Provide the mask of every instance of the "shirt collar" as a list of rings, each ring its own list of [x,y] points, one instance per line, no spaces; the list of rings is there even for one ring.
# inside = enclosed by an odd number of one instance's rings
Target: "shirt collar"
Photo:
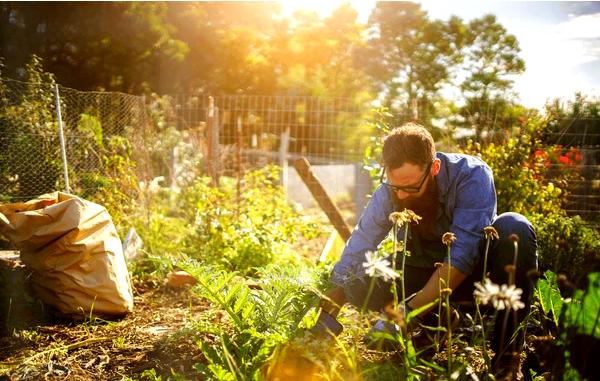
[[[436,152],[436,158],[440,159],[441,165],[440,170],[435,178],[437,184],[438,190],[438,199],[440,203],[445,203],[446,197],[449,189],[448,184],[448,175],[449,177],[448,168],[448,159],[446,155],[440,152]]]

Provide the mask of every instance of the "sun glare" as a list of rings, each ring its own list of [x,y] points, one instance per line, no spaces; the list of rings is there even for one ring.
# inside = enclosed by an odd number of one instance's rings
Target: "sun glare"
[[[373,6],[375,1],[343,0],[280,0],[279,3],[281,4],[282,12],[285,16],[289,16],[298,11],[316,12],[319,17],[322,18],[328,17],[333,11],[343,4],[348,3],[359,13],[359,20],[365,22]]]

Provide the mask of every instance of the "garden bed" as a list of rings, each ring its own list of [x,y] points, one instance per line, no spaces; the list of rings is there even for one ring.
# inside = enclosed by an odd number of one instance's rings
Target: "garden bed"
[[[168,375],[173,371],[194,378],[193,365],[202,361],[202,354],[195,344],[193,335],[174,335],[191,322],[189,318],[208,309],[208,303],[193,296],[188,290],[174,291],[166,288],[157,281],[147,280],[135,283],[135,303],[134,312],[120,321],[106,322],[95,320],[68,324],[52,323],[15,331],[12,337],[0,337],[0,379],[9,380],[67,379],[74,380],[102,380],[141,379],[161,374]]]

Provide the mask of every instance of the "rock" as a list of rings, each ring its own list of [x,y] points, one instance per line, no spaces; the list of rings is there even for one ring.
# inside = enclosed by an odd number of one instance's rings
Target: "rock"
[[[167,278],[165,283],[166,287],[173,289],[178,289],[183,287],[187,285],[193,285],[197,284],[197,280],[190,274],[182,270],[175,270],[167,275]]]

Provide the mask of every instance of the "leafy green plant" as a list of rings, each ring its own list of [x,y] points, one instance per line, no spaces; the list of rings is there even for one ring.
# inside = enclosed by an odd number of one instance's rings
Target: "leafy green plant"
[[[309,240],[322,233],[314,222],[306,221],[292,209],[278,183],[278,171],[273,166],[247,174],[244,179],[245,186],[240,199],[236,199],[234,182],[225,182],[220,189],[210,187],[206,178],[183,191],[181,197],[182,203],[179,207],[190,220],[190,211],[195,211],[193,222],[194,233],[188,237],[186,253],[194,258],[200,256],[207,262],[218,263],[229,270],[250,274],[255,272],[258,267],[264,266],[272,262],[281,263],[298,261],[298,255],[291,251],[291,245],[302,236]]]
[[[545,348],[538,346],[535,350],[558,360],[550,365],[555,376],[570,380],[592,379],[595,368],[592,363],[593,347],[598,348],[600,344],[600,273],[596,272],[588,274],[588,284],[585,290],[577,289],[567,281],[561,280],[551,271],[546,271],[543,279],[538,280],[536,287],[536,299],[540,306],[541,315],[540,320],[545,330],[541,333],[557,339],[550,342],[545,342]],[[566,293],[573,296],[565,298],[561,293]],[[559,287],[562,281],[563,287]]]
[[[600,233],[589,226],[578,216],[570,217],[559,214],[550,214],[543,216],[535,217],[532,221],[535,225],[538,245],[539,265],[542,270],[548,269],[567,274],[577,285],[582,285],[586,279],[588,273],[599,270],[600,260]]]
[[[565,201],[566,193],[556,184],[547,182],[544,178],[544,168],[533,155],[533,151],[538,142],[527,133],[523,133],[510,138],[503,144],[491,144],[484,146],[471,142],[466,145],[465,152],[482,158],[493,170],[498,203],[497,207],[498,213],[510,211],[522,214],[526,216],[544,216],[561,211]]]
[[[225,312],[227,319],[223,319],[221,324],[211,325],[208,330],[200,324],[198,328],[214,337],[212,344],[204,340],[197,343],[207,359],[207,364],[198,364],[197,368],[202,374],[210,379],[225,380],[237,380],[256,379],[277,345],[287,342],[296,333],[308,310],[316,305],[321,272],[317,270],[306,270],[299,267],[270,266],[264,269],[256,284],[251,287],[241,278],[234,273],[206,269],[197,263],[188,265],[187,270],[196,276],[200,284],[194,289],[198,295],[207,298],[217,308]]]
[[[28,199],[44,193],[53,192],[64,184],[62,177],[62,167],[54,106],[54,76],[43,70],[41,59],[33,54],[25,69],[25,83],[14,82],[3,77],[3,68],[0,63],[0,200]],[[34,162],[35,170],[31,169]]]
[[[79,181],[72,191],[82,197],[95,202],[103,206],[108,210],[115,225],[120,233],[124,233],[128,227],[127,220],[137,206],[135,202],[138,192],[137,178],[134,171],[136,166],[135,162],[132,158],[132,146],[128,139],[120,136],[115,135],[110,137],[105,145],[97,146],[102,163],[101,170],[96,169],[92,171],[78,173]]]

